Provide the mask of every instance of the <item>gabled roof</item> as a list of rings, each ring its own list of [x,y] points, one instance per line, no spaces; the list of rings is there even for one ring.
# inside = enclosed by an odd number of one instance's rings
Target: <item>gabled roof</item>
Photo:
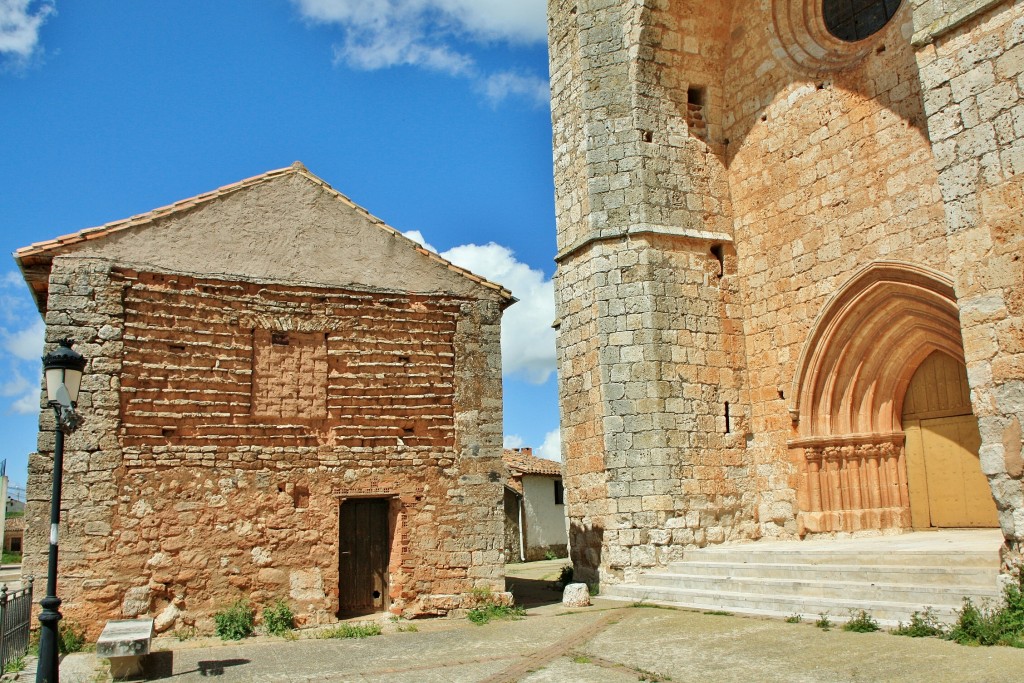
[[[504,449],[502,458],[503,462],[513,476],[519,476],[523,474],[529,474],[555,476],[561,477],[561,463],[532,455],[532,449],[528,448],[520,449]]]
[[[60,255],[74,252],[77,248],[88,242],[143,228],[163,219],[209,204],[214,201],[290,174],[301,176],[324,189],[327,193],[364,216],[370,223],[408,242],[416,251],[446,267],[450,270],[482,286],[493,290],[510,303],[516,301],[509,290],[454,264],[406,237],[333,188],[323,180],[309,171],[301,162],[296,161],[289,167],[273,170],[134,216],[29,245],[15,251],[13,255],[36,300],[40,312],[45,312],[49,274],[53,258]]]

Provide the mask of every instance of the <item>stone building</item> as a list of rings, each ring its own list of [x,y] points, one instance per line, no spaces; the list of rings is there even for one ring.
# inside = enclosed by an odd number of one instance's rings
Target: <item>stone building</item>
[[[579,574],[615,582],[680,557],[684,548],[757,538],[999,525],[1005,538],[1003,569],[1020,563],[1024,532],[1021,442],[1024,383],[1024,2],[1003,0],[549,0],[558,252],[556,282],[563,454],[573,557]]]
[[[453,265],[390,228],[296,163],[151,212],[20,249],[15,256],[45,318],[48,344],[69,335],[88,361],[78,405],[85,424],[67,440],[58,587],[65,615],[96,630],[108,618],[156,615],[158,631],[187,623],[209,630],[211,613],[242,597],[258,607],[285,598],[303,623],[323,623],[341,614],[389,611],[410,616],[441,614],[461,606],[475,588],[504,592],[501,440],[502,422],[500,331],[501,312],[513,301],[508,291]],[[45,575],[53,417],[43,409],[38,453],[30,456],[24,572]]]

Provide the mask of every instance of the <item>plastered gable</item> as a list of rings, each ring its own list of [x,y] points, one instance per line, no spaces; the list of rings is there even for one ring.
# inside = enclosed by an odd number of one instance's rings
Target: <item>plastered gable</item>
[[[499,288],[483,286],[479,279],[433,255],[331,189],[328,185],[298,166],[277,175],[267,174],[266,179],[231,191],[188,208],[174,210],[126,229],[111,230],[99,237],[59,247],[56,253],[105,258],[143,268],[216,276],[230,276],[263,281],[300,282],[419,293],[443,293],[480,298],[500,299]],[[20,258],[29,248],[16,253]]]

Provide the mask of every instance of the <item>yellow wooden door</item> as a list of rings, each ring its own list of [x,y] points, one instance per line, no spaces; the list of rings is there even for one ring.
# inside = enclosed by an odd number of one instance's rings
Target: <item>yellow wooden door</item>
[[[924,460],[931,525],[935,527],[998,527],[998,514],[987,479],[981,470],[978,454],[980,439],[976,418],[972,415],[921,420],[920,426],[922,443],[925,455]]]
[[[915,373],[905,397],[903,407],[903,426],[907,436],[905,450],[913,527],[998,527],[998,514],[986,476],[982,473],[979,460],[980,437],[976,418],[971,412],[966,372],[961,362],[937,351],[923,362]]]

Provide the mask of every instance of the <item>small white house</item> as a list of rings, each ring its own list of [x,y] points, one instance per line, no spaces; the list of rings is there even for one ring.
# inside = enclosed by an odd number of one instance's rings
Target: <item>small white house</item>
[[[506,536],[507,562],[539,560],[552,556],[562,558],[567,557],[568,549],[567,519],[565,510],[561,468],[561,463],[533,456],[531,447],[503,450],[503,462],[508,472],[508,478],[505,493]]]

